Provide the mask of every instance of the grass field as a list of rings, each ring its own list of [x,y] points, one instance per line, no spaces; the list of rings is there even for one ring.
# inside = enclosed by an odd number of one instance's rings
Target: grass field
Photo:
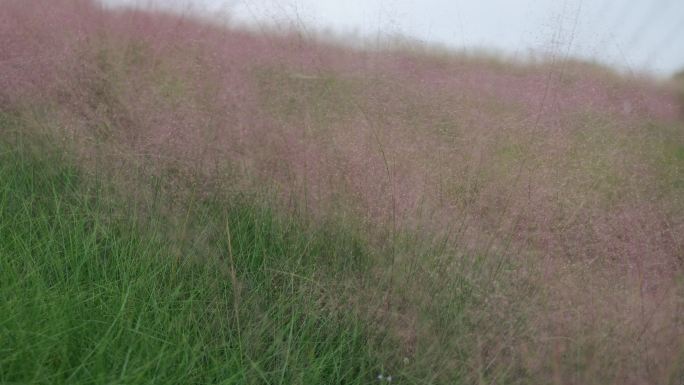
[[[0,11],[0,383],[39,384],[373,384],[684,384],[684,129],[676,85],[618,74],[594,64],[556,60],[525,64],[412,47],[386,51],[356,50],[300,35],[259,34],[214,25],[191,16],[136,10],[107,10],[85,0],[27,1],[5,0]]]
[[[246,196],[218,200],[219,195],[183,199],[184,222],[181,228],[168,229],[170,218],[164,212],[171,204],[169,195],[158,192],[154,206],[139,206],[140,202],[120,201],[112,196],[108,183],[84,175],[69,157],[21,133],[25,127],[2,120],[3,133],[18,136],[16,140],[3,139],[1,155],[0,233],[1,273],[0,383],[179,383],[364,384],[381,368],[366,343],[367,327],[349,310],[343,311],[334,302],[333,285],[324,284],[333,276],[337,279],[359,272],[366,251],[361,243],[339,231],[311,231],[295,220],[284,221]]]

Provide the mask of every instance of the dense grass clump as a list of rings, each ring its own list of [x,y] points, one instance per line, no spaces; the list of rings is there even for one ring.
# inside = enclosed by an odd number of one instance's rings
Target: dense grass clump
[[[0,144],[0,362],[0,383],[81,384],[103,383],[226,384],[364,384],[370,381],[377,364],[370,358],[365,327],[355,320],[352,312],[329,303],[329,290],[313,261],[330,269],[353,269],[354,253],[363,253],[362,247],[335,247],[335,233],[317,234],[292,221],[284,222],[267,209],[239,199],[218,203],[210,198],[197,199],[186,212],[188,220],[221,230],[211,234],[201,233],[199,225],[188,231],[195,240],[186,242],[168,236],[184,230],[162,230],[169,220],[159,207],[152,207],[142,216],[139,206],[117,202],[107,182],[94,180],[72,164],[69,157],[19,133],[23,127],[9,127],[14,119],[4,118],[0,130],[4,138]]]

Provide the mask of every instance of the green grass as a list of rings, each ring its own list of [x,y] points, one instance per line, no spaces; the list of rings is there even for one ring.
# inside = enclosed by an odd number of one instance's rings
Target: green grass
[[[362,82],[357,79],[343,77],[333,73],[320,73],[306,74],[289,71],[283,68],[257,68],[252,74],[256,83],[263,110],[276,119],[290,123],[299,124],[302,118],[310,119],[313,127],[323,132],[332,125],[348,120],[355,110],[355,104],[359,102],[359,93],[363,86]]]
[[[497,301],[487,301],[493,294],[514,290],[510,286],[492,287],[492,283],[513,268],[495,258],[477,258],[456,263],[454,251],[410,231],[398,233],[393,248],[378,246],[366,228],[341,215],[315,219],[295,207],[287,210],[264,195],[232,186],[233,174],[203,175],[177,163],[136,165],[122,155],[80,154],[67,142],[56,140],[57,127],[52,127],[48,114],[37,111],[18,114],[0,113],[0,317],[0,384],[144,384],[367,384],[377,382],[378,373],[393,374],[395,384],[470,383],[476,378],[502,381],[510,376],[522,377],[515,357],[493,368],[471,367],[474,353],[503,338],[492,327],[503,322],[520,331],[523,319],[507,310],[505,320],[489,316],[491,305],[501,309]],[[389,249],[398,253],[395,270]],[[92,148],[106,151],[107,141]],[[481,343],[480,331],[492,332]],[[384,298],[392,292],[391,307]]]
[[[326,276],[346,277],[363,269],[366,249],[353,235],[333,229],[312,230],[299,220],[284,220],[244,195],[227,200],[218,192],[188,201],[181,208],[182,227],[171,219],[168,200],[159,195],[154,204],[120,200],[108,183],[87,175],[58,149],[50,151],[44,141],[23,135],[20,121],[5,116],[0,124],[0,196],[0,383],[65,384],[211,384],[364,384],[372,382],[380,367],[372,357],[368,332],[339,292],[330,295],[335,285],[326,283]]]

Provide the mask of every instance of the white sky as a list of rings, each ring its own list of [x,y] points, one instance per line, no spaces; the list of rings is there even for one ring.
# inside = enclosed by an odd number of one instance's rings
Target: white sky
[[[638,72],[649,72],[666,76],[684,68],[684,0],[408,0],[146,0],[169,6],[190,2],[193,8],[214,13],[227,10],[233,20],[252,24],[293,23],[315,30],[327,29],[342,34],[353,33],[367,37],[383,34],[402,34],[422,41],[440,43],[459,49],[485,48],[523,59],[530,52],[553,52],[557,54],[593,59],[609,65]],[[110,4],[136,4],[141,0],[100,0]]]

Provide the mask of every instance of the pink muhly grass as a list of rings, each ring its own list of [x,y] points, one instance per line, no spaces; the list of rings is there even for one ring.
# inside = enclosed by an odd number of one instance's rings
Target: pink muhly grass
[[[681,309],[674,279],[681,273],[684,244],[684,206],[676,197],[684,165],[664,156],[684,146],[676,97],[647,81],[605,75],[578,64],[560,72],[557,64],[510,69],[464,60],[437,61],[405,53],[356,51],[291,35],[261,35],[223,28],[183,16],[127,10],[106,11],[87,1],[4,1],[0,8],[0,109],[12,110],[28,106],[47,107],[75,136],[126,146],[131,153],[172,159],[210,173],[218,162],[279,191],[282,203],[295,202],[315,218],[347,213],[382,230],[391,225],[393,235],[419,230],[426,241],[447,238],[455,248],[490,257],[502,255],[524,265],[541,266],[545,276],[534,278],[552,298],[547,310],[535,315],[541,338],[607,330],[601,319],[610,318],[623,328],[608,341],[627,356],[643,346],[642,358],[664,371],[657,363],[671,358],[684,327],[675,314]],[[567,344],[539,344],[529,366],[548,371],[547,349],[570,349]],[[649,381],[644,368],[624,367],[633,382]]]

